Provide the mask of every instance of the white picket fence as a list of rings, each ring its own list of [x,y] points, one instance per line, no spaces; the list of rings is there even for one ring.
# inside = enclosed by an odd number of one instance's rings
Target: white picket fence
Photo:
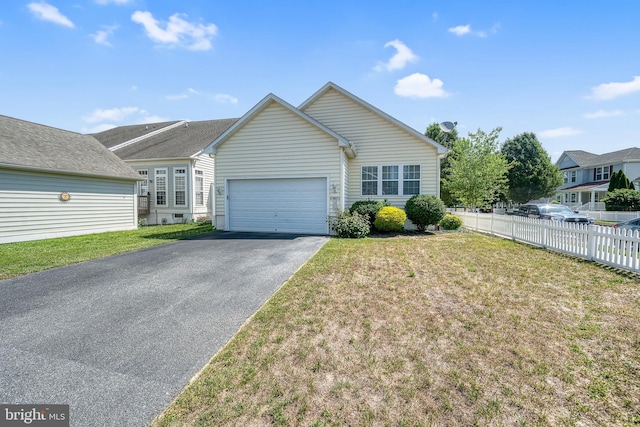
[[[640,232],[604,226],[579,224],[504,215],[463,212],[454,212],[463,220],[463,226],[468,229],[518,241],[523,242],[631,271],[636,273],[640,272]]]

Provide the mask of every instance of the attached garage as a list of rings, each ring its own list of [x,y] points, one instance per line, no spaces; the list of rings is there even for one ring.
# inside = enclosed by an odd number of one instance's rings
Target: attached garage
[[[328,217],[328,185],[326,177],[316,178],[305,178],[238,179],[231,179],[227,181],[227,208],[226,217],[228,221],[225,228],[228,230],[239,231],[278,232],[314,234],[328,234]]]

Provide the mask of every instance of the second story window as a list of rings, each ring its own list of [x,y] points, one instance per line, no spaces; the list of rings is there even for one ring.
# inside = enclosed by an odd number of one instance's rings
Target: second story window
[[[608,180],[610,177],[610,167],[608,166],[605,166],[601,167],[595,168],[595,174],[594,172],[595,177],[594,177],[596,181]]]
[[[577,181],[577,171],[573,170],[575,171],[567,171],[563,172],[563,180],[564,184],[571,183],[576,183]]]

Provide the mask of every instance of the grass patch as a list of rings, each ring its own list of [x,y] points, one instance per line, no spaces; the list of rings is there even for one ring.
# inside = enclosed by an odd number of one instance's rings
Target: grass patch
[[[155,422],[154,426],[199,425],[631,425],[640,423],[640,287],[636,281],[592,264],[513,242],[470,233],[425,235],[355,240],[332,239],[252,318]]]
[[[34,241],[4,244],[0,245],[0,280],[40,271],[108,256],[193,237],[214,231],[211,225],[182,224],[175,225],[144,227],[128,231],[99,233],[86,235]]]

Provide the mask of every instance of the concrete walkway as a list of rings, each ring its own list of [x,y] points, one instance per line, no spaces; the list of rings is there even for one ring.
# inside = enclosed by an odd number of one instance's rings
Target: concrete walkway
[[[198,239],[181,241],[138,251],[42,272],[0,282],[0,403],[21,404],[70,404],[71,426],[145,426],[172,401],[187,383],[232,336],[251,315],[327,241],[327,237],[220,232]]]

